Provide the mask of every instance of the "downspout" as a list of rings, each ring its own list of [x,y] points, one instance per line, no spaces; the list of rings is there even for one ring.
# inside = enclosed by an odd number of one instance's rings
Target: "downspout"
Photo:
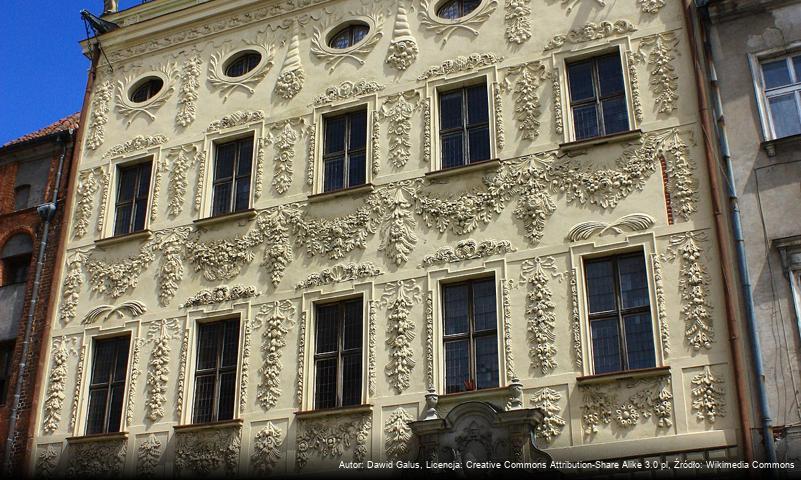
[[[727,260],[731,255],[730,248],[724,233],[727,229],[719,195],[720,189],[717,173],[716,155],[711,139],[714,123],[710,116],[710,108],[706,88],[704,71],[700,59],[693,18],[693,0],[682,0],[682,7],[694,71],[694,76],[705,154],[706,167],[708,174],[713,212],[715,223],[715,233],[720,255],[721,273],[723,277],[723,289],[726,312],[726,321],[733,364],[738,407],[741,427],[741,442],[744,459],[749,463],[753,460],[753,445],[750,433],[751,425],[747,403],[749,397],[744,374],[746,370],[743,364],[743,354],[739,337],[736,318],[737,307],[734,295],[736,288],[732,286],[733,274]]]
[[[708,68],[708,80],[712,88],[713,108],[722,159],[725,164],[727,193],[729,198],[731,222],[741,283],[741,292],[745,309],[745,318],[750,339],[750,347],[755,380],[762,435],[768,462],[776,462],[776,454],[772,430],[772,420],[765,385],[765,380],[760,339],[757,328],[757,322],[742,226],[730,149],[725,123],[725,117],[715,65],[715,54],[704,27],[700,32]],[[697,0],[704,24],[708,21],[708,0]]]
[[[48,304],[48,320],[54,319],[57,305],[57,296],[61,283],[61,274],[63,267],[67,237],[69,229],[66,216],[73,202],[75,186],[77,182],[79,157],[82,152],[83,138],[87,130],[89,106],[92,91],[94,87],[98,63],[101,53],[98,45],[92,51],[91,63],[79,120],[78,128],[73,137],[73,149],[69,165],[68,176],[64,185],[66,189],[63,210],[62,227],[58,232],[58,243],[61,247],[57,249],[53,262],[54,267],[52,274]],[[39,413],[39,402],[40,392],[45,382],[36,382],[30,399],[32,416],[28,426],[26,438],[26,456],[22,464],[23,472],[32,477],[32,472],[25,472],[25,469],[30,468],[30,457],[32,453],[32,441],[36,431]],[[48,360],[46,356],[50,343],[44,340],[49,338],[51,322],[46,322],[41,334],[43,340],[40,345],[40,352],[37,369],[40,376],[46,371]],[[58,199],[54,194],[54,201],[58,206]],[[60,184],[56,184],[57,190]]]
[[[30,303],[29,303],[21,354],[11,412],[9,418],[8,433],[4,457],[4,472],[11,472],[11,459],[16,430],[18,411],[27,368],[32,330],[38,304],[42,273],[44,266],[49,236],[50,224],[56,213],[58,195],[63,166],[71,136],[71,132],[66,134],[62,132],[57,136],[57,142],[61,144],[61,149],[52,198],[51,202],[42,204],[37,207],[37,212],[43,221],[42,231]]]

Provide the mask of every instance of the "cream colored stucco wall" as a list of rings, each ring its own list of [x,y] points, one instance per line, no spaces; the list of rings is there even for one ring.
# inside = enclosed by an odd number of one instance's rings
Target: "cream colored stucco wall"
[[[490,273],[497,279],[498,345],[502,387],[518,376],[524,387],[524,405],[544,407],[551,430],[537,440],[557,460],[626,457],[736,446],[737,414],[719,271],[688,47],[678,2],[623,0],[507,1],[485,0],[476,12],[453,24],[430,15],[435,2],[404,2],[409,29],[395,28],[399,2],[315,1],[254,1],[198,2],[159,0],[107,18],[126,26],[100,38],[114,72],[102,56],[85,130],[60,302],[59,317],[53,322],[50,358],[33,457],[37,470],[97,468],[171,472],[178,456],[199,459],[232,446],[228,467],[244,474],[275,461],[275,472],[295,472],[298,457],[309,457],[303,472],[335,466],[340,460],[387,458],[387,450],[403,449],[404,419],[420,417],[427,387],[444,390],[439,282]],[[648,264],[657,365],[666,368],[637,379],[618,377],[577,381],[593,373],[582,264],[585,257],[643,248]],[[313,303],[351,295],[364,296],[364,410],[297,417],[312,406]],[[196,321],[233,315],[242,318],[237,415],[243,425],[232,434],[184,433],[194,443],[180,444],[172,427],[190,423]],[[605,51],[614,47],[623,51],[631,125],[643,131],[608,143],[560,150],[560,144],[572,142],[564,61]],[[501,162],[444,176],[425,174],[438,169],[436,88],[482,78],[490,85],[492,152]],[[128,437],[89,459],[79,443],[66,438],[83,436],[93,338],[127,332],[134,336],[123,424]],[[320,189],[321,116],[329,112],[366,103],[369,114],[369,179],[374,189],[336,197],[312,197]],[[258,139],[253,205],[258,214],[212,223],[196,221],[208,216],[213,142],[250,132]],[[149,156],[155,158],[148,237],[96,243],[112,234],[115,165]],[[315,45],[329,30],[356,17],[372,25],[369,38],[345,55]],[[216,69],[232,53],[248,47],[269,58],[239,85],[219,76]],[[126,91],[153,71],[165,78],[165,90],[141,110],[127,103]],[[208,305],[181,307],[191,296],[219,286],[243,286],[260,295]],[[390,362],[397,321],[411,323],[414,335],[400,357],[415,360],[407,381]],[[705,322],[714,336],[708,343],[685,335],[692,303],[712,313]],[[298,59],[305,75],[301,91],[288,100],[275,93],[276,80],[296,71]],[[455,402],[476,398],[506,405],[506,388],[439,399],[443,416]],[[418,52],[404,71],[386,60],[393,44],[415,42]],[[307,432],[318,433],[343,449],[321,463],[322,445],[307,441]],[[543,322],[533,322],[527,306],[535,290],[545,293]],[[280,363],[266,362],[267,338],[279,339]],[[551,357],[537,358],[534,330],[539,328]],[[409,131],[408,156],[397,145],[404,129]],[[166,382],[156,379],[154,361],[162,361]],[[264,390],[268,375],[276,375],[279,389]],[[266,391],[278,396],[274,406],[260,398]],[[174,12],[148,19],[149,11]],[[674,221],[668,221],[666,188]]]

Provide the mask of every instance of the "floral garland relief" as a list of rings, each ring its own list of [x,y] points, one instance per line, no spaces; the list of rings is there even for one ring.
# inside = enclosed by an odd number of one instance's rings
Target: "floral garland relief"
[[[387,309],[389,313],[386,342],[390,349],[390,360],[385,370],[390,384],[397,394],[401,394],[409,387],[411,375],[416,364],[411,344],[416,335],[414,322],[408,317],[415,303],[421,303],[421,290],[414,279],[387,283],[380,301],[381,306]]]
[[[533,140],[539,136],[541,105],[538,91],[542,83],[548,76],[545,65],[538,61],[508,68],[503,85],[504,90],[513,89],[515,101],[515,116],[519,124],[518,128],[522,133],[522,139]]]
[[[161,319],[151,323],[146,336],[147,341],[153,344],[153,349],[151,353],[147,378],[147,394],[145,402],[146,415],[149,420],[156,422],[163,418],[165,414],[164,406],[166,401],[167,386],[170,379],[169,365],[171,349],[170,342],[179,329],[177,319]]]
[[[680,277],[679,284],[681,299],[681,316],[685,322],[685,341],[695,352],[703,348],[711,349],[714,338],[714,330],[712,320],[713,307],[709,302],[709,291],[710,279],[705,266],[701,261],[702,251],[700,244],[707,240],[705,232],[689,232],[689,233],[671,236],[666,256],[667,260],[672,262],[679,258],[680,262],[679,273]]]
[[[266,304],[261,307],[253,325],[254,329],[264,328],[261,347],[263,358],[263,364],[259,371],[262,378],[257,390],[257,400],[259,404],[265,411],[274,407],[281,394],[280,383],[280,376],[283,366],[281,362],[282,349],[286,344],[287,327],[292,327],[295,323],[296,308],[290,300],[281,300]]]
[[[561,280],[564,274],[559,273],[553,257],[537,258],[525,261],[521,267],[521,278],[530,285],[527,295],[528,337],[530,344],[529,354],[531,359],[531,368],[540,370],[544,376],[550,373],[558,366],[555,358],[557,351],[555,330],[556,326],[555,305],[552,300],[552,292],[549,286],[547,271],[552,276]]]

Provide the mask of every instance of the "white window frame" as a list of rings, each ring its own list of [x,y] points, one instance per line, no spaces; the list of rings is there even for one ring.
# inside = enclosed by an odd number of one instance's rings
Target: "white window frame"
[[[795,91],[797,107],[801,116],[801,78],[796,78],[793,85],[776,89],[769,96],[766,91],[762,65],[769,62],[784,59],[788,62],[792,57],[801,55],[801,42],[796,42],[781,49],[774,49],[753,54],[749,54],[749,63],[751,68],[752,78],[762,129],[763,141],[770,141],[785,138],[776,136],[768,101],[769,98]],[[791,78],[795,77],[794,68],[790,68]]]

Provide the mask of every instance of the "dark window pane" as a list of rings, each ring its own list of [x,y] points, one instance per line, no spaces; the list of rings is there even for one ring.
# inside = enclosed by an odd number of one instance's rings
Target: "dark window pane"
[[[218,407],[218,411],[216,420],[220,421],[233,419],[235,394],[236,376],[236,372],[228,372],[220,375],[220,385]]]
[[[635,257],[623,257],[619,259],[618,266],[620,281],[620,287],[622,303],[622,308],[631,308],[645,306],[649,305],[649,294],[644,256],[637,256]]]
[[[469,141],[470,163],[489,159],[490,155],[489,142],[489,127],[481,127],[469,130]]]
[[[116,214],[114,230],[114,235],[122,235],[128,233],[130,228],[132,211],[133,211],[133,203],[129,203],[129,204],[118,206],[116,210]]]
[[[357,154],[351,154],[349,161],[349,173],[348,186],[352,187],[364,184],[366,181],[366,157],[364,153]]]
[[[212,214],[215,215],[229,213],[231,200],[231,191],[232,183],[222,183],[214,186]]]
[[[490,281],[482,281],[473,283],[473,301],[474,327],[475,331],[490,330],[497,329],[496,295],[494,279]]]
[[[231,62],[226,68],[225,74],[229,77],[238,77],[253,70],[261,61],[261,55],[256,52],[251,52],[243,55]]]
[[[452,393],[466,390],[466,383],[469,378],[469,357],[468,340],[459,340],[461,341],[445,342],[445,356],[446,370],[445,375],[446,389],[446,393]]]
[[[591,331],[593,350],[594,365],[596,374],[618,371],[622,369],[620,354],[620,343],[617,320],[615,317],[611,319],[595,320],[591,321]]]
[[[445,316],[445,335],[450,335],[468,332],[468,294],[469,290],[468,285],[458,285],[454,286],[447,286],[443,288]]]
[[[324,153],[327,154],[339,152],[344,152],[345,148],[346,116],[340,116],[325,119],[325,146]]]
[[[651,316],[647,313],[630,315],[625,318],[626,345],[628,357],[628,369],[650,368],[655,366],[655,357],[653,339]]]
[[[801,133],[801,120],[799,117],[799,112],[796,94],[792,93],[790,94],[772,97],[769,100],[771,115],[773,121],[774,131],[777,138],[787,137]]]
[[[107,398],[110,389],[108,388],[90,390],[87,417],[87,434],[103,433],[105,421],[105,410]]]
[[[621,96],[613,99],[609,99],[602,102],[603,108],[605,130],[604,134],[609,135],[615,133],[627,131],[629,127],[628,122],[628,115],[625,98]]]
[[[361,394],[362,360],[360,354],[347,355],[343,357],[343,367],[342,380],[343,384],[342,391],[342,406],[361,404]]]
[[[590,313],[595,313],[616,310],[615,289],[614,284],[615,280],[613,270],[613,265],[611,261],[588,262],[585,267],[587,278],[587,284]]]
[[[463,114],[462,110],[463,102],[462,91],[459,90],[454,92],[443,93],[440,98],[440,121],[441,129],[445,130],[453,128],[459,128],[463,126]]]
[[[25,209],[29,207],[30,199],[30,194],[31,190],[30,185],[22,185],[16,187],[14,191],[14,200],[15,210],[21,210]]]
[[[463,133],[459,132],[445,135],[442,136],[442,160],[443,168],[449,168],[459,166],[464,163],[464,149]]]
[[[366,36],[369,31],[370,30],[366,27],[358,25],[353,25],[353,45],[358,43]]]
[[[337,339],[338,323],[338,317],[339,306],[335,304],[334,305],[322,306],[317,306],[316,339],[316,353],[320,353],[333,352],[337,351],[338,345]]]
[[[147,198],[149,194],[151,172],[152,168],[152,162],[147,162],[135,167],[139,178],[139,182],[138,197],[143,198]]]
[[[316,365],[315,380],[315,408],[319,409],[324,408],[336,407],[337,369],[337,358],[317,361]]]
[[[239,211],[248,210],[250,203],[250,177],[246,177],[240,179],[236,181],[236,196],[235,200],[234,211]]]
[[[119,432],[121,426],[125,384],[123,383],[111,387],[111,400],[109,406],[109,416],[107,433]]]
[[[215,175],[214,180],[220,180],[230,178],[233,176],[237,147],[236,143],[228,143],[217,146],[217,158],[215,164]]]
[[[223,347],[221,365],[223,367],[237,366],[239,338],[239,323],[236,319],[235,321],[226,321],[224,325],[224,330]]]
[[[137,177],[137,173],[135,169],[127,168],[120,169],[120,178],[117,201],[122,202],[132,200],[135,194],[136,183]]]
[[[211,369],[216,367],[217,359],[216,355],[218,338],[221,333],[219,323],[213,324],[206,324],[199,327],[197,354],[197,370]]]
[[[475,339],[476,359],[476,386],[478,389],[499,387],[497,338],[494,334],[490,336],[483,336]]]
[[[624,84],[620,56],[617,54],[602,57],[597,60],[598,66],[598,75],[599,79],[601,96],[604,97],[622,93],[624,92]]]
[[[193,423],[203,423],[212,421],[212,414],[214,390],[215,378],[214,374],[196,377],[193,411]]]
[[[576,140],[578,140],[599,136],[598,114],[596,105],[594,103],[587,105],[573,108],[573,112]]]
[[[344,308],[345,317],[344,321],[343,346],[343,350],[360,349],[362,344],[362,303],[359,299],[358,301],[349,302],[345,303]]]
[[[107,384],[112,378],[112,372],[114,368],[114,351],[113,344],[107,341],[98,341],[96,344],[95,358],[92,379],[92,384]]]
[[[792,82],[786,59],[783,59],[765,63],[762,66],[765,83],[765,88],[770,89],[788,85]]]
[[[115,369],[112,377],[113,381],[120,382],[125,382],[127,375],[128,358],[129,348],[129,337],[125,336],[114,340],[114,347],[116,351],[116,360]]]
[[[568,66],[568,76],[571,101],[576,102],[584,100],[589,100],[595,98],[595,93],[593,83],[593,62],[582,62],[573,64]]]
[[[251,176],[253,147],[252,142],[248,140],[240,144],[241,146],[239,153],[239,160],[237,166],[237,177]]]
[[[324,191],[332,191],[344,188],[344,156],[331,159],[326,159],[324,166],[325,171],[324,172]]]
[[[793,58],[793,61],[795,73],[796,83],[801,82],[801,56],[797,56]]]
[[[144,229],[147,212],[147,198],[135,201],[135,216],[133,224],[130,232],[140,231]]]
[[[461,16],[460,11],[459,4],[458,0],[451,0],[450,2],[446,2],[437,12],[438,16],[445,19],[456,19]]]
[[[126,336],[103,340],[96,340],[94,346],[94,359],[92,367],[92,376],[89,388],[89,397],[86,433],[90,434],[116,432],[120,430],[124,395],[130,337]]]
[[[476,87],[467,88],[468,118],[468,124],[470,125],[488,122],[488,106],[487,89],[483,84]]]
[[[366,117],[367,115],[366,110],[362,110],[350,114],[350,137],[349,146],[350,150],[356,150],[365,148],[366,144],[367,126]]]

